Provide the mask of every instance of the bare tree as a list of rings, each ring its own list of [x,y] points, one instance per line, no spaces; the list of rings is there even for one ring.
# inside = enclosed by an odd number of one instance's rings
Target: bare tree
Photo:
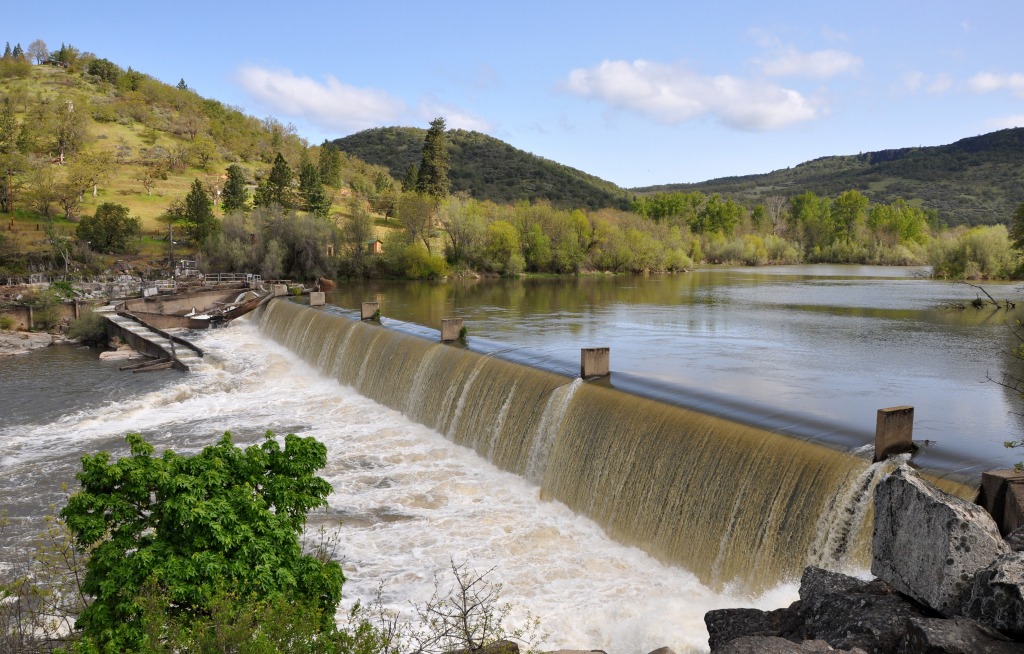
[[[29,46],[27,51],[29,55],[34,59],[36,64],[41,64],[48,59],[49,55],[46,43],[40,39],[35,39]]]

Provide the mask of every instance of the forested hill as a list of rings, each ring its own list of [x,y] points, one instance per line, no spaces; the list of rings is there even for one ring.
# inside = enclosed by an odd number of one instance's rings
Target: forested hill
[[[824,196],[834,197],[846,190],[857,189],[874,202],[890,203],[899,198],[936,212],[949,225],[1009,222],[1017,206],[1024,201],[1024,128],[1014,128],[963,139],[950,145],[896,149],[845,156],[822,157],[793,167],[764,174],[721,178],[693,184],[673,184],[630,189],[638,194],[698,190],[707,194],[718,193],[746,203],[752,203],[773,195],[790,197],[808,191]]]
[[[594,209],[608,207],[629,209],[631,194],[610,182],[515,148],[505,142],[478,132],[455,129],[447,132],[451,164],[450,176],[452,192],[468,192],[473,198],[490,200],[499,203],[544,199],[559,207]],[[410,166],[419,164],[426,130],[407,126],[370,129],[333,141],[338,148],[368,163],[387,167],[395,179],[404,179]]]

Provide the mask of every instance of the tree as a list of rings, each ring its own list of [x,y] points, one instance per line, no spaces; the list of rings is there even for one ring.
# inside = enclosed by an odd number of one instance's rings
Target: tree
[[[122,253],[128,250],[130,241],[138,236],[141,231],[141,220],[136,217],[130,217],[128,208],[119,204],[106,202],[98,206],[93,217],[85,216],[80,220],[77,230],[77,242],[88,244],[90,248],[96,251],[106,253]]]
[[[299,193],[302,203],[302,209],[320,218],[326,218],[329,213],[332,200],[325,191],[317,168],[308,159],[300,166],[299,177]]]
[[[1024,251],[1024,203],[1021,203],[1017,208],[1010,223],[1009,233],[1012,241],[1013,247],[1019,251]]]
[[[127,436],[131,454],[111,464],[107,451],[82,457],[81,490],[72,495],[61,514],[79,547],[93,547],[81,589],[95,598],[74,623],[85,643],[100,651],[138,651],[146,645],[143,619],[147,601],[155,601],[174,619],[187,624],[210,614],[216,602],[231,594],[243,600],[283,600],[317,608],[322,630],[330,632],[344,579],[339,563],[304,554],[298,538],[310,510],[325,505],[331,486],[314,473],[326,464],[326,446],[312,438],[285,435],[283,448],[270,431],[263,443],[242,449],[232,444],[230,432],[195,456],[185,457],[168,450],[154,458],[154,448],[136,433]]]
[[[224,188],[222,192],[222,200],[221,207],[225,213],[236,211],[245,211],[248,207],[249,194],[246,185],[245,173],[241,166],[232,163],[227,169],[227,180]]]
[[[63,164],[66,155],[74,154],[85,141],[86,133],[86,116],[84,111],[76,111],[74,103],[70,101],[60,101],[51,117],[51,128],[52,142],[57,156]]]
[[[322,183],[328,186],[336,188],[340,187],[341,183],[341,158],[340,153],[335,145],[325,140],[321,146],[318,165],[320,179]]]
[[[399,220],[407,229],[409,242],[420,238],[429,251],[433,224],[433,214],[434,208],[433,199],[426,195],[418,192],[403,192],[399,199],[396,213]]]
[[[291,168],[280,152],[278,152],[268,176],[260,182],[256,192],[255,201],[256,206],[267,207],[276,204],[284,208],[289,208],[293,206],[292,197],[293,193],[292,188],[293,174]]]
[[[35,59],[36,65],[41,64],[48,59],[49,55],[46,43],[40,39],[36,39],[28,46],[28,54]]]
[[[204,244],[207,240],[217,229],[217,223],[214,215],[212,202],[209,195],[198,178],[195,178],[190,191],[185,200],[185,228],[189,238],[198,245]]]
[[[430,123],[430,127],[425,136],[421,161],[418,172],[416,187],[417,191],[427,194],[438,200],[445,198],[449,194],[450,184],[448,176],[450,165],[445,128],[445,121],[443,117],[437,117]]]

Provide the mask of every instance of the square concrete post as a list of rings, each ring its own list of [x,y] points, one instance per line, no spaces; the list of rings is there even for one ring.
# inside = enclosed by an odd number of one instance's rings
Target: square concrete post
[[[441,342],[450,342],[459,340],[464,324],[464,318],[443,318],[441,328]]]
[[[283,284],[272,284],[272,291],[274,297],[287,295],[288,290],[287,285]]]
[[[361,305],[361,320],[367,320],[379,318],[379,302],[363,302]]]
[[[318,292],[314,291],[310,293],[310,306],[321,306],[325,305],[326,301],[326,296],[325,292]]]
[[[875,450],[874,461],[877,462],[885,459],[891,454],[913,451],[912,436],[913,429],[914,409],[911,405],[878,409],[876,423]]]
[[[975,502],[987,511],[994,518],[1003,536],[1024,524],[1024,471],[1011,469],[983,472]]]
[[[585,348],[581,349],[581,377],[584,379],[607,376],[610,372],[610,348],[606,347],[600,347],[598,348]]]

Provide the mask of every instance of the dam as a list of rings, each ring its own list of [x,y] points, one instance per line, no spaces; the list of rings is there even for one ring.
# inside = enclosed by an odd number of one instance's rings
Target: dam
[[[614,540],[639,547],[661,561],[687,569],[713,589],[736,585],[756,593],[798,576],[808,563],[837,569],[865,567],[868,559],[870,487],[892,464],[880,463],[831,448],[492,357],[390,330],[372,322],[357,321],[280,299],[257,311],[259,331],[281,343],[323,374],[473,450],[487,461],[536,485],[542,498],[555,500],[596,521]]]

